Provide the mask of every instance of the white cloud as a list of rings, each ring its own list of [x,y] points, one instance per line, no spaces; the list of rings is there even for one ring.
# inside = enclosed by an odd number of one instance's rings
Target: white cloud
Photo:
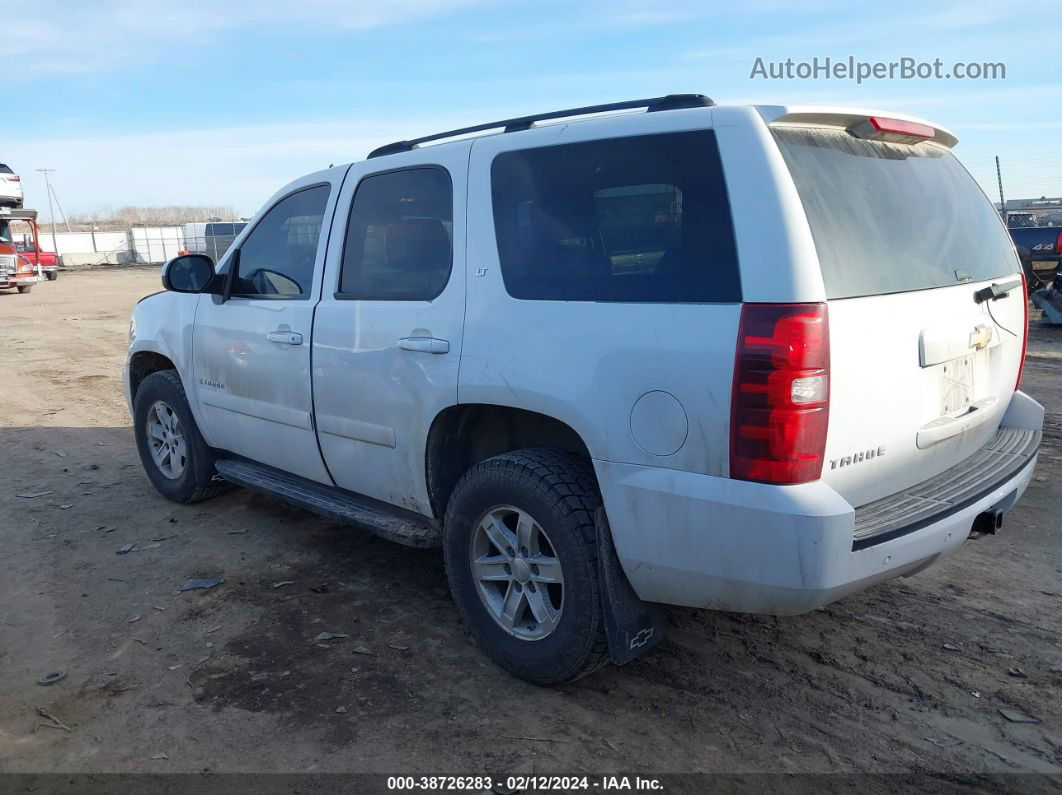
[[[176,57],[194,57],[194,45],[210,43],[220,34],[240,28],[274,28],[290,30],[365,30],[438,17],[484,3],[488,0],[280,0],[230,0],[221,3],[208,0],[100,0],[90,3],[72,3],[67,0],[37,0],[19,9],[17,32],[5,37],[4,50],[8,61],[17,56],[20,74],[97,72],[127,65],[131,62],[162,51]]]

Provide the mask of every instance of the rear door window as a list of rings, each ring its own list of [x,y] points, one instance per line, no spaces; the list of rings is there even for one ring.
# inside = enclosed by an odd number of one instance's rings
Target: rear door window
[[[545,300],[688,303],[741,301],[740,283],[728,200],[716,140],[711,130],[620,138],[512,151],[497,155],[491,167],[493,210],[500,265],[506,289],[515,298]]]
[[[441,167],[431,166],[399,170],[365,177],[357,187],[349,218],[344,246],[339,295],[348,299],[430,301],[440,295],[448,282],[452,266],[453,190],[449,173]]]
[[[920,290],[998,278],[1014,273],[1017,267],[1009,237],[996,211],[977,184],[950,152],[928,143],[909,145],[859,139],[844,131],[777,127],[773,133],[793,178],[811,228],[828,298],[843,298]]]

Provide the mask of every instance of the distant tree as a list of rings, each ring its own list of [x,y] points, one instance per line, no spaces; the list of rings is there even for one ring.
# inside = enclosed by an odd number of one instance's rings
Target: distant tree
[[[69,215],[70,223],[88,227],[93,225],[101,229],[110,228],[126,228],[134,225],[171,226],[194,222],[239,220],[235,210],[230,206],[191,206],[169,205],[167,206],[125,206],[115,209],[109,206],[101,206],[89,211],[82,211]]]

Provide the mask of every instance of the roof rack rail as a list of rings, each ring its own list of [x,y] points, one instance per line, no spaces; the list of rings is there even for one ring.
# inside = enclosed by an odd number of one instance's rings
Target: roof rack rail
[[[569,117],[646,107],[646,112],[651,112],[690,108],[715,106],[715,102],[708,97],[700,94],[675,94],[659,97],[589,106],[507,119],[438,133],[414,139],[395,142],[377,148],[369,153],[368,159],[412,150],[424,143],[493,129],[504,128],[504,132],[512,132],[530,129],[535,122]]]

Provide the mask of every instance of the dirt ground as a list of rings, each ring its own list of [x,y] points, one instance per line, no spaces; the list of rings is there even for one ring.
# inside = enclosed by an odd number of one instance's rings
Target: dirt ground
[[[1047,407],[1047,427],[1035,480],[998,537],[968,542],[957,554],[917,576],[888,583],[799,618],[769,618],[673,609],[669,638],[661,647],[624,668],[608,667],[572,686],[542,690],[508,676],[476,649],[450,602],[440,554],[396,546],[242,490],[186,508],[163,501],[141,471],[119,385],[130,310],[138,298],[160,288],[157,269],[65,273],[27,295],[0,293],[0,315],[4,322],[0,467],[6,487],[0,495],[0,770],[19,772],[361,771],[393,774],[472,773],[859,772],[927,772],[942,783],[973,775],[1062,769],[1062,330],[1034,325],[1023,387]],[[218,576],[225,583],[208,591],[177,591],[186,578]],[[1039,723],[1008,723],[1000,709],[1035,715]],[[65,670],[65,679],[46,687],[36,683],[42,672]],[[36,706],[58,718],[70,731],[44,725]],[[320,632],[344,633],[346,638],[316,643]]]

